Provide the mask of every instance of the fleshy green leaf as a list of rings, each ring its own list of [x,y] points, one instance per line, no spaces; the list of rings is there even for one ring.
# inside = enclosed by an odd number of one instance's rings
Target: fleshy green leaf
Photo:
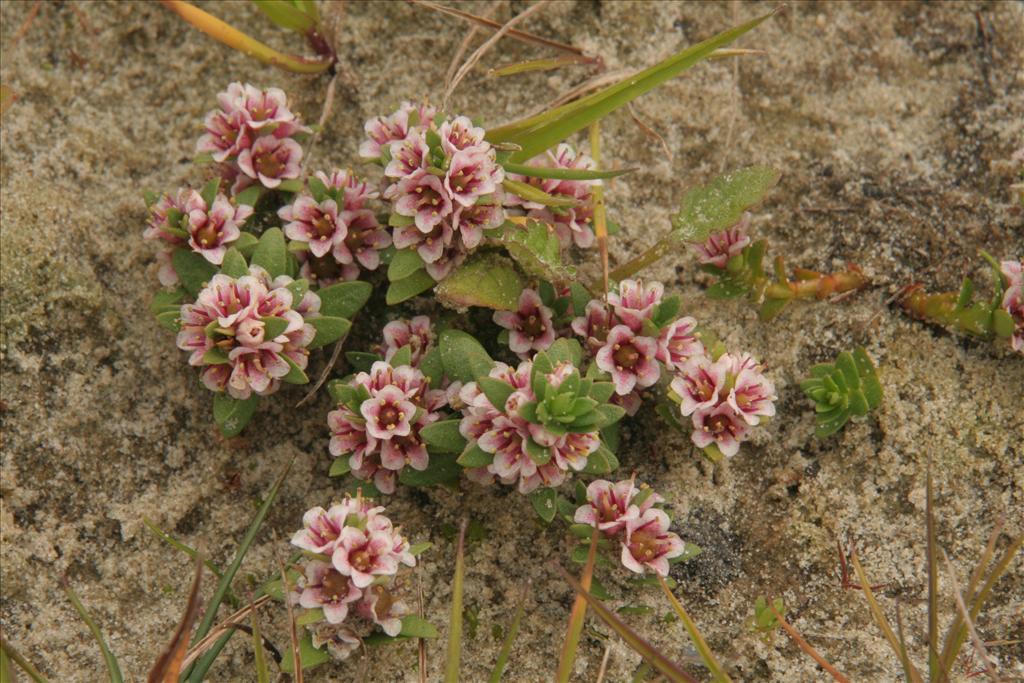
[[[330,477],[338,477],[349,473],[351,469],[348,456],[343,456],[335,458],[330,467],[328,475]]]
[[[214,346],[207,350],[202,357],[202,363],[210,365],[216,365],[229,363],[230,359],[227,352],[225,352],[221,347]]]
[[[263,267],[272,278],[287,274],[288,268],[288,255],[284,236],[280,228],[269,228],[261,236],[251,259],[252,263]]]
[[[577,200],[571,197],[560,195],[554,195],[547,193],[533,185],[513,180],[506,178],[502,183],[505,192],[515,195],[527,201],[541,204],[545,206],[564,208],[572,207],[578,204]]]
[[[390,283],[386,295],[386,304],[390,306],[403,302],[431,289],[437,283],[424,269],[417,271],[405,278]]]
[[[474,468],[485,467],[493,462],[493,454],[487,452],[482,450],[479,445],[474,443],[469,445],[461,454],[457,460],[458,465],[467,468]]]
[[[462,453],[467,443],[465,438],[460,434],[459,427],[461,420],[455,419],[433,423],[421,428],[419,434],[425,444],[433,450],[451,453]]]
[[[598,170],[558,168],[511,163],[503,163],[506,172],[531,177],[551,179],[576,180],[588,180],[611,179],[634,171],[636,169]]]
[[[149,307],[151,312],[156,316],[169,311],[180,312],[180,308],[187,293],[182,287],[177,287],[172,290],[159,290],[152,298]]]
[[[288,327],[289,323],[286,319],[278,317],[266,317],[260,319],[264,324],[264,339],[268,340],[272,340],[283,334]]]
[[[175,332],[180,331],[180,310],[168,310],[156,315],[156,318],[159,324],[166,329]]]
[[[398,281],[410,276],[417,271],[423,268],[425,264],[422,258],[416,249],[401,249],[395,253],[389,266],[387,274],[389,281]]]
[[[421,358],[419,368],[424,375],[430,380],[430,388],[437,389],[441,387],[444,379],[444,369],[439,348],[434,347]]]
[[[404,484],[417,487],[455,483],[463,469],[456,462],[456,456],[452,454],[431,454],[426,470],[418,471],[406,466],[399,475],[399,481]]]
[[[702,242],[713,232],[730,227],[739,221],[744,211],[759,203],[779,179],[779,172],[767,166],[753,166],[716,177],[710,183],[690,189],[683,197],[680,210],[672,220],[672,237],[679,242]]]
[[[516,261],[526,274],[552,283],[561,284],[571,283],[582,292],[581,299],[583,307],[591,296],[582,285],[574,282],[576,275],[576,268],[562,263],[561,246],[553,227],[540,221],[528,220],[525,226],[509,221],[496,230],[497,234],[491,239],[505,247],[511,257]],[[577,300],[577,292],[573,290],[574,305]],[[576,310],[578,316],[583,314]]]
[[[607,447],[602,444],[592,453],[588,457],[586,465],[581,472],[594,475],[604,475],[615,471],[619,466],[619,462],[614,454]]]
[[[309,379],[305,372],[289,357],[282,353],[281,356],[288,364],[290,369],[288,374],[281,378],[282,382],[293,384],[307,384]]]
[[[369,372],[374,362],[383,360],[383,358],[377,354],[362,352],[354,352],[345,352],[346,358],[353,370],[364,372]]]
[[[505,381],[489,377],[480,377],[477,381],[478,385],[492,405],[499,410],[503,410],[507,401],[509,396],[515,391],[514,387]]]
[[[512,310],[516,308],[519,296],[525,285],[521,276],[508,259],[493,253],[474,255],[454,270],[443,280],[437,284],[435,295],[442,304],[460,310],[472,306],[476,306],[498,310]]]
[[[302,670],[305,671],[330,661],[331,657],[325,645],[322,649],[315,648],[312,643],[312,636],[307,632],[299,639],[299,657]],[[295,664],[291,648],[287,648],[283,654],[280,666],[281,671],[291,674],[295,673]]]
[[[199,254],[183,248],[178,248],[172,254],[172,265],[186,291],[194,298],[217,272],[216,267]]]
[[[315,19],[287,0],[253,0],[257,7],[275,24],[282,28],[304,34],[316,27]]]
[[[259,400],[258,396],[254,394],[243,400],[235,399],[225,393],[219,393],[214,396],[213,410],[214,420],[225,437],[230,438],[238,435],[253,417]]]
[[[249,274],[248,266],[245,259],[237,248],[231,247],[226,251],[221,267],[221,272],[233,278],[241,278]]]
[[[549,523],[553,520],[557,510],[555,500],[557,495],[554,489],[544,487],[536,490],[529,496],[531,504],[538,515],[545,523]]]
[[[487,376],[494,365],[493,361],[479,342],[469,334],[458,330],[445,330],[440,334],[439,345],[441,358],[446,374],[451,380],[466,383],[474,381],[479,377]]]
[[[239,193],[235,197],[236,203],[240,205],[255,206],[261,196],[263,189],[262,185],[257,184],[249,187]]]
[[[214,178],[206,183],[200,192],[201,197],[208,207],[211,207],[215,200],[219,190],[220,184],[220,178]]]
[[[344,336],[349,331],[351,324],[349,320],[342,318],[327,316],[320,316],[320,317],[308,319],[308,321],[316,330],[316,335],[307,348],[312,349],[318,348],[336,341]]]

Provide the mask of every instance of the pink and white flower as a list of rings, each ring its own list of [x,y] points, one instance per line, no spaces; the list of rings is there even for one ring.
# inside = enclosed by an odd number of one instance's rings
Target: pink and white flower
[[[244,205],[233,206],[224,194],[218,194],[214,200],[212,206],[207,206],[206,202],[198,192],[192,191],[185,206],[188,217],[189,246],[213,264],[220,265],[229,245],[241,236],[241,227],[253,212],[252,207]]]
[[[446,155],[453,158],[459,151],[488,152],[491,148],[484,140],[485,132],[483,128],[475,126],[467,116],[459,116],[454,119],[444,121],[439,128],[442,147]]]
[[[239,169],[250,178],[258,180],[265,187],[272,189],[278,187],[283,180],[298,178],[301,171],[300,163],[303,155],[301,146],[291,138],[279,138],[274,135],[265,135],[255,140],[251,147],[240,152],[237,162]]]
[[[452,200],[441,179],[424,170],[419,170],[403,178],[394,186],[397,199],[394,204],[394,211],[400,215],[414,218],[416,227],[424,233],[429,232],[447,216],[451,214],[453,209]]]
[[[623,530],[628,522],[638,517],[642,511],[639,506],[632,504],[632,500],[640,492],[632,479],[623,480],[616,483],[598,479],[587,486],[587,503],[577,508],[574,517],[574,522],[594,526],[608,536],[613,536]],[[652,494],[644,503],[644,510],[654,504],[659,498]]]
[[[398,320],[388,323],[383,329],[383,335],[385,351],[384,356],[385,360],[389,362],[400,349],[406,346],[410,346],[411,356],[411,367],[417,367],[425,354],[433,348],[435,336],[429,316],[416,316],[409,320]]]
[[[361,617],[379,626],[389,636],[394,637],[400,633],[402,627],[401,618],[411,612],[405,602],[394,599],[391,593],[385,588],[381,586],[371,586],[364,591],[363,599],[358,603],[358,612]]]
[[[582,316],[574,318],[571,324],[571,330],[583,338],[591,352],[594,353],[603,346],[612,325],[612,320],[607,307],[602,301],[595,299],[588,302]]]
[[[628,326],[635,332],[639,332],[644,320],[650,319],[656,306],[661,303],[664,292],[664,287],[661,283],[656,281],[645,284],[640,280],[633,280],[627,279],[620,282],[618,292],[609,292],[608,301],[619,321]]]
[[[696,356],[703,355],[705,351],[702,343],[695,332],[697,321],[691,317],[684,317],[676,320],[663,327],[658,338],[658,359],[670,370],[681,370],[689,358]]]
[[[624,566],[633,572],[643,574],[650,570],[664,578],[669,572],[669,560],[684,554],[685,545],[678,535],[669,531],[671,521],[665,512],[657,508],[650,508],[635,518],[627,521],[625,537],[622,543],[621,560]]]
[[[429,125],[436,114],[436,109],[425,103],[417,106],[407,102],[403,102],[398,110],[386,117],[378,117],[369,120],[364,124],[364,129],[369,139],[360,144],[359,155],[365,158],[378,158],[381,154],[381,148],[393,142],[405,139],[410,133]],[[410,116],[415,111],[417,120],[411,120]]]
[[[306,566],[304,576],[299,585],[301,592],[298,599],[298,604],[305,609],[322,609],[327,623],[338,624],[346,620],[349,612],[349,605],[363,597],[363,593],[350,578],[340,573],[327,562],[312,560]]]
[[[379,192],[371,188],[369,184],[359,178],[350,171],[334,169],[329,175],[320,170],[315,173],[315,177],[329,190],[341,190],[343,194],[343,208],[348,211],[355,211],[365,208],[366,201],[379,198]]]
[[[215,162],[221,163],[235,157],[251,145],[253,136],[248,124],[248,117],[243,110],[225,111],[211,110],[206,116],[204,122],[205,133],[198,140],[196,148],[197,153],[209,153]]]
[[[737,224],[725,230],[710,235],[704,243],[693,245],[698,254],[698,258],[701,263],[724,269],[731,258],[741,253],[744,248],[751,243],[750,237],[746,234],[750,221],[750,214],[745,214]]]
[[[713,443],[717,446],[726,457],[733,457],[738,451],[740,442],[746,439],[749,428],[745,419],[738,414],[728,402],[719,404],[710,410],[699,410],[693,414],[693,426],[692,439],[695,445],[701,448],[705,448]]]
[[[451,160],[444,181],[444,188],[453,201],[464,207],[474,206],[480,198],[494,193],[504,178],[503,168],[487,155],[477,150],[456,151]]]
[[[411,555],[395,552],[392,533],[346,526],[342,531],[339,542],[331,556],[331,562],[335,569],[344,576],[349,577],[356,588],[366,588],[379,576],[392,576],[397,572],[400,562],[414,567],[415,559]]]
[[[679,375],[674,378],[669,387],[682,399],[680,409],[683,416],[689,416],[700,411],[711,410],[719,401],[719,393],[725,388],[726,378],[729,367],[729,360],[714,362],[704,354],[692,357],[684,363]]]
[[[292,204],[285,205],[278,210],[278,217],[287,222],[284,226],[285,235],[291,240],[307,243],[312,254],[317,257],[322,257],[338,245],[342,246],[350,264],[352,257],[343,243],[349,231],[347,225],[339,216],[339,208],[336,202],[329,198],[319,203],[310,195],[299,195]],[[340,262],[346,262],[341,259],[336,259]]]
[[[621,324],[615,326],[609,333],[603,346],[596,352],[595,361],[600,369],[611,374],[616,394],[627,395],[635,388],[646,388],[656,383],[660,376],[660,368],[656,359],[658,348],[657,340],[636,334],[629,326]]]
[[[556,339],[552,320],[553,310],[544,305],[538,292],[534,289],[526,288],[520,293],[517,311],[496,311],[493,315],[494,322],[509,331],[509,348],[523,359],[532,351],[543,351],[550,347]]]
[[[762,417],[770,417],[775,415],[774,403],[776,399],[774,386],[762,373],[759,368],[755,366],[742,368],[734,377],[733,384],[727,399],[728,403],[739,416],[749,425],[757,425]]]
[[[312,627],[312,643],[314,648],[320,649],[325,646],[332,657],[340,661],[344,661],[362,646],[362,639],[351,626],[342,624],[334,625],[323,622]]]

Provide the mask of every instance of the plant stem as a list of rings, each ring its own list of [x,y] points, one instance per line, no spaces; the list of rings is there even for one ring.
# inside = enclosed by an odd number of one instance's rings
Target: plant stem
[[[463,593],[465,566],[464,556],[465,550],[465,534],[468,521],[464,519],[460,526],[457,548],[456,565],[453,581],[451,612],[444,683],[458,683],[459,676],[462,630],[463,606]]]
[[[727,683],[731,683],[731,680],[715,657],[695,624],[682,605],[674,595],[663,577],[658,574],[658,582],[687,631],[699,655],[712,674],[713,680]]]
[[[620,281],[631,277],[640,271],[656,262],[668,254],[678,243],[671,235],[667,235],[655,244],[633,259],[611,271],[609,275],[610,280]]]
[[[768,607],[772,612],[779,624],[795,642],[802,651],[813,659],[833,677],[838,683],[850,683],[849,679],[835,668],[807,642],[795,628],[787,622],[784,618],[769,602]]]
[[[857,266],[850,265],[846,271],[829,274],[825,274],[800,268],[794,270],[795,279],[782,281],[772,281],[764,287],[764,292],[767,299],[787,300],[792,299],[824,299],[830,296],[862,288],[867,284],[868,280]]]
[[[556,675],[556,682],[561,683],[568,683],[571,675],[584,623],[587,607],[587,602],[581,593],[576,596],[571,612]],[[596,557],[597,543],[599,539],[599,530],[595,527],[593,531],[586,561],[580,577],[580,584],[585,592],[590,590]]]
[[[49,683],[47,679],[26,659],[3,637],[2,633],[0,633],[0,651],[8,658],[16,664],[36,683]]]

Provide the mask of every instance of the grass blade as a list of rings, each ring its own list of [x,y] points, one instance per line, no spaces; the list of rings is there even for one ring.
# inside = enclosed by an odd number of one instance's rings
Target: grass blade
[[[707,57],[720,48],[729,44],[774,15],[774,11],[726,31],[682,51],[646,70],[577,101],[528,119],[488,130],[487,139],[493,142],[516,142],[523,148],[512,155],[511,161],[517,162],[529,159],[629,102],[681,73]]]
[[[558,57],[531,60],[514,63],[488,70],[487,76],[491,78],[502,77],[524,73],[540,71],[549,71],[568,66],[595,64],[598,60],[582,56],[569,54]]]
[[[635,651],[671,683],[698,683],[696,678],[685,672],[623,622],[587,591],[563,568],[559,564],[554,564],[558,571],[574,590],[585,599],[589,606],[594,612],[607,626],[613,630]]]
[[[939,680],[938,668],[939,664],[938,623],[939,612],[938,597],[938,580],[937,549],[935,529],[935,520],[933,508],[933,481],[931,471],[931,461],[930,456],[928,460],[926,479],[926,514],[928,593],[928,652],[929,680],[935,681]]]
[[[0,634],[0,652],[7,658],[12,661],[28,675],[34,683],[50,683],[47,679],[5,639],[2,633]],[[4,669],[0,670],[4,673],[3,681],[12,680],[5,664]]]
[[[674,595],[663,577],[658,576],[658,582],[690,637],[702,660],[712,674],[714,680],[731,683],[731,680],[715,657],[695,624],[682,605]]]
[[[603,183],[597,183],[592,187],[593,209],[593,223],[596,239],[598,243],[602,270],[602,291],[606,304],[609,287],[609,272],[608,237],[606,208],[603,191]],[[596,120],[590,127],[590,143],[591,153],[595,166],[599,168],[601,163],[600,134],[600,124]]]
[[[519,602],[515,613],[490,676],[489,683],[499,683],[509,660],[514,642],[517,636],[525,609],[527,594],[527,587],[524,585],[520,592]]]
[[[254,666],[256,671],[257,683],[269,683],[270,677],[262,635],[259,626],[258,614],[250,598],[252,632],[252,636],[254,656]]]
[[[292,659],[294,666],[293,676],[295,683],[304,683],[303,664],[301,656],[296,620],[292,601],[286,597],[284,601],[286,605],[289,625],[289,630]],[[286,570],[279,557],[275,555],[281,576],[283,589],[286,596],[290,595],[291,589]]]
[[[598,170],[576,169],[554,168],[511,163],[503,164],[505,171],[519,175],[541,178],[554,179],[583,180],[591,180],[610,179],[636,171],[632,168],[603,171]]]
[[[771,601],[767,601],[767,605],[775,617],[779,624],[794,641],[802,651],[810,657],[839,683],[850,683],[849,679],[833,666],[805,640],[797,630],[784,619],[783,615],[776,610],[772,605]]]
[[[950,580],[953,585],[953,591],[956,605],[968,631],[977,655],[983,663],[987,674],[994,683],[1000,683],[1000,679],[996,671],[983,641],[978,634],[974,626],[973,620],[966,606],[957,578],[947,554],[943,551],[943,557]]]
[[[194,576],[186,604],[185,610],[168,646],[157,660],[150,672],[148,678],[148,683],[176,683],[179,676],[189,643],[189,633],[198,614],[199,606],[199,593],[201,582],[203,563],[200,558],[196,558]]]
[[[572,608],[556,674],[556,682],[561,683],[568,683],[571,675],[583,628],[587,609],[586,599],[581,595],[577,595]],[[596,525],[593,530],[586,560],[581,573],[580,584],[584,591],[590,590],[596,558],[596,551],[600,533]]]
[[[870,587],[870,583],[859,561],[855,547],[851,549],[850,558],[873,617],[888,642],[901,661],[907,680],[913,683],[923,683],[921,676],[912,663],[888,622]]]
[[[185,554],[195,561],[201,556],[195,549],[176,539],[143,515],[142,520],[144,525],[158,538],[177,550]],[[212,574],[219,579],[223,577],[223,572],[209,559],[204,557],[202,561],[204,565]],[[232,605],[236,606],[237,599],[229,592],[227,598]]]
[[[303,57],[281,53],[239,31],[230,25],[184,0],[161,0],[162,4],[193,26],[223,44],[267,64],[298,73],[316,74],[326,71],[334,62],[330,59],[308,59]]]
[[[124,680],[117,659],[110,650],[101,631],[65,578],[63,582],[63,588],[69,600],[80,617],[85,622],[99,646],[108,670],[110,683],[123,683]]]
[[[252,544],[278,494],[283,483],[292,466],[294,458],[284,469],[273,484],[245,534],[231,563],[218,584],[213,597],[193,638],[193,646],[208,634],[214,623],[219,606],[224,600],[233,579]],[[199,683],[221,649],[215,645],[196,664],[188,680],[192,683]],[[222,638],[228,639],[234,631],[230,631]]]
[[[463,606],[464,562],[464,549],[467,520],[461,522],[457,544],[456,565],[453,581],[452,602],[447,649],[445,675],[444,679],[445,683],[458,683],[459,675],[462,632]]]

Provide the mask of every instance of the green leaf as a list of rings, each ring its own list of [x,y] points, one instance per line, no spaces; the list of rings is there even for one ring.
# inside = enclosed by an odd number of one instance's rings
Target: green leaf
[[[215,266],[207,261],[202,255],[180,247],[172,253],[172,265],[184,288],[192,297],[196,297],[209,281],[216,274],[217,270]]]
[[[168,310],[156,315],[156,319],[161,326],[171,331],[176,332],[180,330],[180,309],[176,310]]]
[[[532,461],[538,466],[542,466],[548,463],[551,458],[551,448],[542,446],[532,438],[527,437],[523,442],[524,447]]]
[[[81,619],[86,624],[99,647],[107,667],[110,683],[123,683],[123,676],[117,659],[109,648],[100,628],[95,622],[68,583],[65,582],[63,588],[69,600]]]
[[[683,197],[680,210],[672,220],[672,237],[679,242],[703,242],[709,234],[732,226],[741,219],[743,212],[760,202],[779,179],[779,172],[767,166],[753,166],[716,177],[708,184],[690,189]]]
[[[492,142],[512,142],[520,145],[521,149],[510,156],[510,162],[523,162],[550,148],[643,94],[655,88],[706,58],[719,48],[723,48],[773,15],[769,14],[721,33],[710,39],[688,48],[639,73],[627,77],[620,82],[579,100],[518,122],[487,130],[487,139]]]
[[[585,466],[581,472],[594,475],[604,475],[615,471],[619,466],[619,462],[614,454],[602,443],[598,449],[589,455]]]
[[[407,467],[403,469],[399,476],[399,481],[406,485],[419,487],[453,483],[457,481],[462,469],[456,462],[456,456],[452,454],[431,454],[428,466],[425,470],[419,471]]]
[[[263,267],[272,278],[287,274],[288,266],[288,255],[284,235],[280,228],[268,228],[261,236],[251,259],[252,263]]]
[[[374,362],[384,360],[380,355],[372,353],[351,351],[353,352],[345,352],[346,359],[351,366],[353,370],[364,372],[369,372]]]
[[[606,403],[611,397],[614,392],[614,384],[610,382],[594,382],[588,395],[599,403]]]
[[[389,266],[387,274],[389,281],[398,281],[410,276],[417,271],[423,268],[425,264],[422,258],[416,249],[402,249],[396,251]]]
[[[992,318],[992,327],[995,334],[1001,338],[1008,338],[1014,335],[1015,328],[1015,324],[1011,315],[1005,309],[999,308],[993,311]]]
[[[284,180],[279,183],[276,189],[282,192],[297,193],[303,190],[303,181],[297,178]]]
[[[456,453],[462,453],[466,447],[467,441],[459,432],[460,419],[453,419],[433,423],[420,429],[420,436],[425,444],[433,450],[435,449],[441,452]]]
[[[492,405],[502,412],[508,399],[516,389],[505,381],[489,377],[480,377],[477,381],[478,385]]]
[[[200,192],[201,197],[208,207],[211,207],[215,200],[219,190],[220,184],[220,178],[214,178],[206,183]]]
[[[227,352],[225,352],[221,347],[214,346],[207,350],[202,357],[202,363],[210,365],[216,365],[229,363],[230,359]]]
[[[546,352],[554,365],[567,361],[572,363],[574,366],[579,367],[582,361],[582,348],[580,344],[576,339],[568,338],[561,338],[556,340]]]
[[[549,523],[553,520],[556,513],[556,490],[547,487],[535,490],[529,497],[532,505],[536,513],[545,523]]]
[[[225,393],[219,393],[214,396],[213,410],[214,420],[225,437],[230,438],[238,435],[252,418],[260,398],[254,394],[243,400],[235,399]]]
[[[622,419],[625,414],[625,409],[620,406],[608,403],[596,407],[596,411],[601,414],[600,429],[615,423]]]
[[[344,336],[348,332],[351,327],[351,323],[348,319],[328,316],[315,317],[307,320],[316,330],[316,335],[307,348],[310,349],[315,349],[336,341]]]
[[[527,201],[541,204],[545,206],[566,208],[578,205],[578,200],[571,197],[559,195],[554,195],[547,193],[533,185],[513,180],[506,178],[502,183],[505,192],[515,195]]]
[[[262,185],[257,184],[249,187],[239,193],[235,196],[235,200],[238,205],[246,205],[251,207],[256,205],[262,193],[263,189]]]
[[[531,177],[551,179],[578,180],[590,180],[609,179],[633,172],[637,169],[598,170],[558,168],[511,163],[504,163],[503,166],[506,172]]]
[[[591,296],[581,284],[574,282],[577,270],[572,266],[562,264],[561,246],[553,227],[540,221],[530,220],[523,226],[509,221],[496,230],[497,234],[492,237],[495,242],[505,247],[509,254],[527,275],[561,285],[568,283],[577,288],[573,290],[573,300],[576,301],[577,289],[582,291],[583,307]]]
[[[458,330],[445,330],[440,334],[439,347],[442,361],[446,374],[451,380],[466,383],[474,381],[479,377],[487,376],[494,365],[493,361],[479,342],[469,334]]]
[[[172,290],[159,290],[152,298],[149,307],[150,311],[156,316],[169,311],[180,312],[180,308],[187,293],[182,287],[177,287]]]
[[[349,463],[349,458],[343,455],[343,456],[335,458],[330,467],[328,474],[329,477],[338,477],[349,473],[351,470]]]
[[[457,460],[457,463],[464,468],[474,468],[485,467],[493,462],[493,454],[487,452],[482,450],[479,445],[474,443],[466,447]]]
[[[289,357],[285,354],[279,354],[288,364],[290,369],[288,374],[281,378],[282,382],[293,384],[305,384],[309,383],[309,379],[305,372]]]
[[[266,317],[260,319],[264,324],[264,339],[268,340],[272,340],[283,334],[288,327],[289,323],[286,319],[278,317]]]
[[[292,295],[293,307],[298,305],[304,297],[309,288],[309,282],[305,279],[300,278],[289,283],[286,287]],[[343,318],[348,316],[339,316]]]
[[[295,619],[295,623],[300,626],[312,625],[325,620],[324,612],[322,608],[313,609],[307,610]]]
[[[750,291],[750,286],[746,283],[723,279],[711,285],[705,292],[706,296],[710,299],[717,300],[735,298],[743,295]]]
[[[433,389],[441,388],[444,377],[444,369],[439,348],[435,347],[430,349],[421,359],[419,368],[424,375],[430,380],[430,387]]]
[[[315,648],[312,643],[312,636],[307,632],[299,639],[299,657],[302,671],[306,671],[331,660],[331,656],[328,651],[326,645],[321,649]],[[295,673],[295,666],[293,654],[289,646],[283,654],[280,666],[281,671],[291,674]]]
[[[233,278],[240,278],[249,274],[248,266],[245,259],[237,248],[231,247],[226,251],[221,267],[221,272]]]
[[[973,284],[969,277],[965,277],[962,283],[962,286],[956,303],[955,310],[959,310],[968,308],[971,302],[973,295]]]
[[[521,293],[525,285],[523,279],[510,260],[494,253],[485,253],[472,256],[438,284],[435,290],[436,297],[443,305],[460,310],[472,306],[476,306],[498,310],[515,310]]]
[[[416,272],[401,280],[391,282],[386,293],[386,304],[390,306],[403,302],[433,288],[436,282],[424,269]]]
[[[407,615],[401,619],[402,627],[398,637],[415,638],[437,638],[439,634],[437,630],[434,626],[418,615]]]
[[[320,203],[329,198],[333,198],[328,192],[327,186],[317,176],[310,176],[307,180],[307,185],[311,194],[316,202]],[[341,194],[343,198],[344,191],[342,190]]]

